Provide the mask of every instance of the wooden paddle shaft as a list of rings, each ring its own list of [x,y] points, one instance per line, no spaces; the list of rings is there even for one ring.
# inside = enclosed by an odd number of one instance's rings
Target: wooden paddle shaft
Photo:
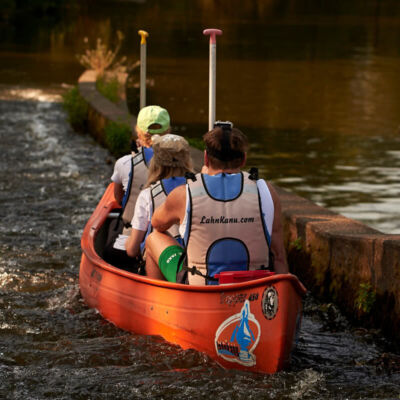
[[[218,29],[205,29],[203,32],[204,35],[210,35],[209,48],[209,127],[208,125],[209,130],[213,129],[214,124],[215,120],[216,106],[216,48],[216,35],[222,35],[222,31]]]
[[[143,30],[139,30],[138,33],[141,37],[140,56],[140,109],[141,109],[146,106],[146,65],[147,61],[146,59],[147,55],[146,53],[147,49],[146,48],[147,44],[146,41],[146,37],[148,37],[148,33],[147,32]]]

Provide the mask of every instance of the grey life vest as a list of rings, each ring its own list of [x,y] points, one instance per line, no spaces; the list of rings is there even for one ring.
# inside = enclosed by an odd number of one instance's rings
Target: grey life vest
[[[249,178],[249,174],[245,172],[235,174],[227,174],[223,173],[213,176],[198,173],[194,182],[188,181],[188,189],[189,201],[191,205],[186,233],[184,238],[187,252],[188,268],[194,267],[204,275],[211,276],[223,271],[246,270],[252,270],[269,267],[269,257],[270,235],[265,225],[257,183]],[[214,283],[201,276],[188,273],[189,284],[201,285]]]
[[[169,193],[174,189],[179,186],[184,185],[187,181],[185,177],[172,177],[160,180],[150,186],[150,189],[152,204],[150,215],[150,222],[144,239],[140,246],[142,253],[143,253],[146,238],[152,231],[151,218],[155,210],[164,203]],[[182,244],[182,240],[179,233],[179,224],[174,224],[166,231],[180,243]]]
[[[140,147],[137,153],[132,155],[131,162],[131,168],[127,188],[122,203],[122,217],[124,224],[123,234],[129,236],[131,232],[130,224],[133,217],[135,206],[139,193],[143,188],[147,180],[150,161],[153,155],[153,148]]]
[[[169,178],[161,180],[151,186],[152,209],[152,213],[162,204],[163,204],[166,198],[171,191],[177,187],[186,184],[186,177],[171,177]],[[175,238],[180,237],[179,232],[179,225],[176,224],[171,226],[167,231]]]

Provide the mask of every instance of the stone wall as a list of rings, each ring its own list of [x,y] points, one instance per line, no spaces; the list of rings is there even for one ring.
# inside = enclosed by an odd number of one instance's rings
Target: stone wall
[[[123,107],[119,107],[99,93],[96,88],[96,76],[95,71],[87,70],[80,77],[78,81],[78,86],[81,96],[88,102],[89,106],[88,125],[89,131],[95,138],[98,142],[104,145],[104,129],[106,124],[110,121],[118,123],[124,123],[133,127],[136,122],[136,118],[128,113],[126,111]]]
[[[384,234],[365,225],[328,210],[280,188],[276,188],[282,202],[284,234],[289,264],[292,272],[298,276],[309,290],[323,298],[336,302],[348,316],[366,325],[380,328],[390,337],[400,337],[400,315],[400,235],[392,235]]]
[[[96,75],[94,71],[86,70],[80,77],[78,81],[78,86],[81,96],[87,101],[89,105],[88,126],[90,134],[100,143],[104,145],[104,128],[108,121],[127,124],[133,128],[136,124],[136,117],[129,113],[126,106],[118,106],[101,95],[96,88]],[[191,155],[194,163],[197,170],[200,171],[203,161],[203,153],[197,149],[191,148]]]
[[[380,328],[390,337],[400,337],[400,235],[386,235],[358,222],[344,217],[280,188],[276,187],[282,203],[284,238],[291,272],[297,275],[311,292],[316,295],[334,302],[349,316],[365,325]],[[79,79],[79,91],[89,104],[89,131],[99,142],[104,143],[103,134],[106,121],[125,122],[133,127],[137,120],[123,108],[119,107],[99,94],[96,89],[94,71],[86,71]],[[197,172],[201,168],[203,160],[203,152],[192,148],[192,155]]]

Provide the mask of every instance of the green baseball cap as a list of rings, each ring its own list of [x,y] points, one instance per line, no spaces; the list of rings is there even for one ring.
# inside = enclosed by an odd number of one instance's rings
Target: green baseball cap
[[[152,134],[161,133],[165,132],[170,126],[170,118],[169,114],[167,110],[159,106],[155,105],[151,105],[142,108],[139,113],[137,119],[137,126],[144,132],[148,132]],[[153,124],[157,124],[161,127],[157,128],[148,128]]]

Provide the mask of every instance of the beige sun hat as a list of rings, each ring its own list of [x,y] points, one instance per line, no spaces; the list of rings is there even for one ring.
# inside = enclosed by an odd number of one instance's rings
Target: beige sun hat
[[[153,143],[152,145],[154,152],[153,158],[156,165],[175,167],[185,167],[190,161],[190,147],[187,141],[181,136],[173,134],[167,134],[162,136],[156,135],[152,135]]]

